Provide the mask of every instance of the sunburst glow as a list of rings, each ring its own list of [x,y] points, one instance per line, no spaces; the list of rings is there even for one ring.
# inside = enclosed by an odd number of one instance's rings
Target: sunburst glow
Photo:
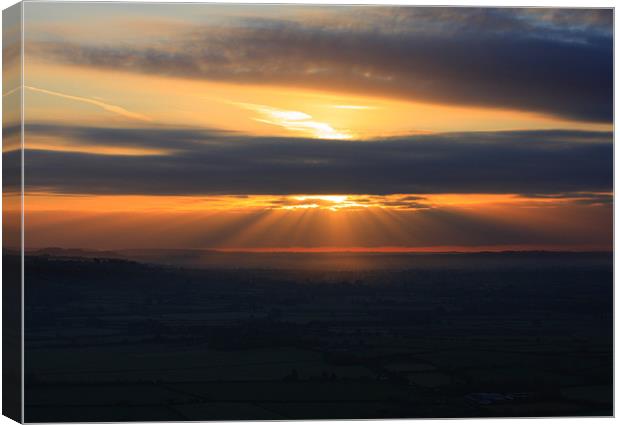
[[[25,106],[26,234],[31,244],[76,247],[196,247],[214,249],[356,249],[491,246],[609,246],[613,195],[611,181],[613,134],[609,92],[603,83],[611,75],[607,57],[597,43],[612,34],[602,20],[587,18],[577,32],[558,22],[502,10],[502,30],[488,20],[470,22],[472,38],[457,38],[450,22],[458,13],[409,14],[404,8],[362,9],[307,7],[213,7],[208,14],[192,14],[189,6],[152,8],[152,14],[129,16],[121,25],[115,5],[100,4],[97,15],[73,5],[32,3],[24,47],[23,90],[17,89],[19,72],[4,90],[4,102],[23,100]],[[534,57],[516,48],[510,29],[525,25],[533,43],[553,54]],[[21,146],[19,112],[5,128],[3,153],[16,156]],[[492,55],[501,45],[525,72],[517,73]],[[565,61],[562,79],[553,76],[558,57]],[[596,24],[596,44],[585,34]],[[451,23],[460,30],[463,21],[458,19]],[[567,66],[581,56],[589,59]]]

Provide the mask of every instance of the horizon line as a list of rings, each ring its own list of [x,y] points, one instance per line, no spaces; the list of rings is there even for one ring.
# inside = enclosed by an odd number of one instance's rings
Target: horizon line
[[[252,253],[259,254],[280,253],[301,254],[308,253],[327,254],[332,253],[336,254],[340,253],[397,254],[401,253],[440,254],[495,253],[518,253],[537,252],[562,253],[584,253],[589,252],[614,253],[613,247],[604,248],[598,245],[572,246],[561,246],[555,245],[535,246],[513,245],[491,246],[486,245],[476,246],[442,245],[444,246],[408,247],[389,246],[375,247],[260,247],[208,248],[104,248],[100,249],[92,248],[67,248],[59,247],[25,248],[24,252],[33,253],[52,250],[63,251],[82,251],[86,253],[91,252],[95,253],[116,252],[120,253],[130,251],[198,251],[220,253]],[[18,251],[19,249],[4,248],[8,251]]]

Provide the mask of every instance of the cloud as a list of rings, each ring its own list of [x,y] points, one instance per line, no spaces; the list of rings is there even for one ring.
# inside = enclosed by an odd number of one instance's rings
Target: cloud
[[[294,132],[300,132],[306,135],[310,135],[322,139],[347,139],[352,138],[350,134],[346,132],[337,130],[327,123],[314,120],[312,116],[303,112],[298,111],[284,110],[263,105],[237,102],[229,102],[242,108],[257,112],[261,115],[261,118],[254,118],[254,120],[272,125],[278,126]]]
[[[280,196],[270,200],[269,204],[272,209],[283,209],[287,210],[306,209],[326,209],[331,211],[348,210],[363,210],[367,208],[387,208],[400,211],[430,209],[433,206],[427,202],[426,198],[417,196],[405,195],[369,196],[345,195],[295,195],[293,196]]]
[[[577,192],[575,193],[561,193],[543,194],[539,193],[529,194],[524,194],[521,196],[536,200],[539,199],[557,201],[568,201],[576,204],[585,205],[613,205],[613,195],[609,193],[599,193]]]
[[[106,111],[134,120],[149,122],[153,119],[145,115],[129,111],[122,107],[97,100],[89,98],[71,95],[58,92],[30,86],[24,86],[24,88],[34,92],[42,93],[67,99],[89,104],[99,107]]]
[[[522,193],[545,194],[576,192],[611,192],[613,156],[612,132],[554,131],[482,132],[421,135],[366,141],[354,141],[256,137],[199,129],[119,129],[28,124],[25,131],[26,147],[29,136],[46,135],[68,138],[84,146],[108,145],[172,150],[168,155],[146,156],[103,155],[39,150],[26,150],[27,190],[66,193],[105,194],[183,194],[191,195],[302,194],[326,195],[341,194],[378,195],[412,193]]]
[[[227,25],[188,25],[186,32],[145,45],[89,45],[68,41],[33,41],[29,43],[29,53],[56,61],[98,68],[119,69],[132,72],[245,83],[279,84],[391,97],[419,101],[532,111],[577,120],[608,123],[612,121],[613,48],[612,11],[534,9],[426,8],[389,7],[385,8],[351,8],[348,13],[323,11],[321,17],[306,21],[291,19],[231,19]]]

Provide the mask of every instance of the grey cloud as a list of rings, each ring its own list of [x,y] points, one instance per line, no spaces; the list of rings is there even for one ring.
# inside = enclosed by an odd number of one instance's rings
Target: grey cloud
[[[568,193],[561,193],[545,194],[541,193],[525,194],[522,195],[531,198],[559,200],[567,199],[577,204],[584,205],[613,205],[613,195],[605,193],[596,193],[570,192]]]
[[[58,61],[101,68],[121,69],[134,72],[248,83],[284,84],[378,95],[433,102],[526,110],[578,120],[597,122],[612,122],[613,40],[610,10],[411,8],[375,8],[338,15],[338,19],[303,22],[271,19],[243,20],[225,27],[190,27],[186,33],[145,46],[127,45],[98,46],[77,44],[73,42],[34,42],[28,46],[28,52]],[[368,25],[360,22],[362,16],[370,17]]]
[[[460,133],[415,136],[369,141],[355,141],[248,137],[205,130],[173,129],[165,131],[149,129],[116,129],[30,125],[26,129],[26,141],[35,134],[70,134],[83,145],[103,145],[113,142],[117,146],[176,147],[171,155],[151,156],[121,156],[35,150],[27,150],[25,155],[27,191],[46,190],[63,193],[134,194],[176,194],[199,195],[222,194],[332,194],[465,193],[522,193],[549,194],[569,192],[609,192],[612,188],[612,134],[607,132],[556,131]]]

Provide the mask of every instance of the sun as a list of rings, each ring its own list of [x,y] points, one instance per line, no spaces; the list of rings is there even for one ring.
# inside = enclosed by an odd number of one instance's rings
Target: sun
[[[348,195],[300,195],[289,197],[289,199],[294,202],[290,205],[286,205],[281,208],[286,209],[300,209],[312,208],[336,211],[343,209],[354,208],[367,207],[367,205],[360,204],[358,203]]]

